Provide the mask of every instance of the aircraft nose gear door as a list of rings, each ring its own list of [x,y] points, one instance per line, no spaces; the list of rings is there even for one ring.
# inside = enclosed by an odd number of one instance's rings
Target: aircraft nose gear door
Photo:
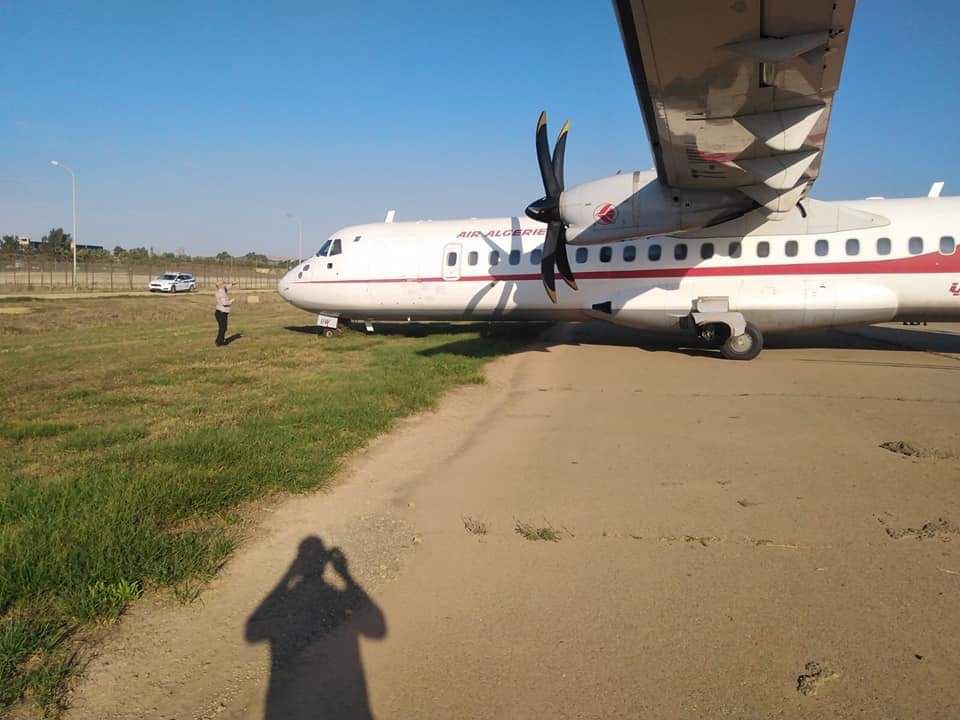
[[[442,275],[443,279],[449,281],[458,280],[460,277],[461,248],[460,244],[449,244],[444,247]]]

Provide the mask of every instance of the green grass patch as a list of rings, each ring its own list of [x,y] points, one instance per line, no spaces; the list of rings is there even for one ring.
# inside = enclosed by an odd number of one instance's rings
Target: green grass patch
[[[242,309],[230,323],[245,335],[227,348],[179,341],[185,336],[211,334],[208,304],[192,315],[155,318],[149,314],[154,299],[124,300],[123,323],[88,331],[59,328],[54,339],[36,328],[11,342],[0,362],[0,404],[10,408],[0,438],[8,443],[29,443],[29,451],[0,452],[0,709],[25,702],[56,715],[66,679],[77,665],[70,638],[89,624],[116,619],[144,591],[163,589],[180,602],[192,602],[233,551],[241,523],[237,505],[276,492],[306,492],[323,486],[340,466],[344,456],[390,428],[396,419],[432,406],[450,387],[483,381],[482,366],[488,359],[520,347],[540,329],[480,337],[479,327],[449,326],[445,331],[414,338],[397,331],[371,337],[351,333],[333,342],[285,329],[303,321],[297,311],[268,302]],[[27,398],[16,371],[29,359],[36,376]],[[62,383],[40,382],[43,377],[82,377],[84,386],[64,391]],[[148,319],[152,331],[141,333],[129,318]],[[178,346],[178,354],[157,357],[156,346]]]
[[[138,395],[120,394],[104,394],[97,397],[91,404],[100,408],[118,408],[139,405],[150,401],[146,398]]]
[[[100,392],[92,388],[73,388],[65,391],[63,394],[64,399],[69,400],[85,400],[96,397]]]
[[[210,375],[206,378],[206,382],[216,385],[245,385],[253,383],[255,379],[252,376],[244,375],[222,374],[224,375]]]
[[[40,610],[28,616],[13,614],[0,619],[0,713],[28,694],[37,705],[50,712],[63,709],[61,698],[62,688],[75,662],[75,656],[63,645],[75,628],[57,617],[47,615]]]
[[[87,427],[77,429],[62,438],[58,446],[65,450],[90,450],[109,447],[114,445],[133,442],[147,436],[147,431],[144,427],[132,426],[111,428]]]
[[[63,423],[39,421],[33,421],[0,425],[0,437],[17,442],[35,438],[48,438],[72,431],[76,425],[69,423]]]

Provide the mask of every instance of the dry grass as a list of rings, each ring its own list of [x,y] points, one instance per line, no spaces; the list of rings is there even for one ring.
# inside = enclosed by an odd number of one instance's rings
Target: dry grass
[[[549,523],[545,526],[537,526],[531,523],[516,521],[514,531],[529,541],[542,541],[557,542],[561,539],[562,535],[560,531],[552,527]]]
[[[488,530],[486,523],[469,516],[463,516],[462,519],[465,530],[470,534],[483,536],[487,534]]]

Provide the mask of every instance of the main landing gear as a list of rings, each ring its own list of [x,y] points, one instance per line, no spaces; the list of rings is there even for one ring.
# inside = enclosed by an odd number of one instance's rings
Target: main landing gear
[[[751,360],[758,356],[763,348],[763,336],[759,329],[749,323],[745,323],[745,332],[736,336],[729,336],[720,348],[722,354],[726,359],[735,360]]]
[[[751,360],[757,357],[763,349],[763,336],[760,330],[750,323],[746,322],[741,313],[730,312],[727,298],[698,298],[694,304],[694,310],[689,317],[697,332],[698,338],[713,347],[718,347],[724,358],[732,360]]]

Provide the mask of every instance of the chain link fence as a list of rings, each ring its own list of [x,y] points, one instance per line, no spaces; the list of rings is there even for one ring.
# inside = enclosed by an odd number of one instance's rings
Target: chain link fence
[[[172,260],[156,258],[143,261],[135,261],[106,258],[77,258],[76,286],[78,290],[97,292],[146,291],[151,279],[166,272],[193,273],[199,289],[213,288],[219,280],[234,283],[239,289],[274,289],[279,279],[287,270],[282,267],[262,267],[238,262],[211,260]],[[38,254],[0,253],[0,291],[12,292],[27,291],[72,291],[74,287],[72,258],[47,256]]]

